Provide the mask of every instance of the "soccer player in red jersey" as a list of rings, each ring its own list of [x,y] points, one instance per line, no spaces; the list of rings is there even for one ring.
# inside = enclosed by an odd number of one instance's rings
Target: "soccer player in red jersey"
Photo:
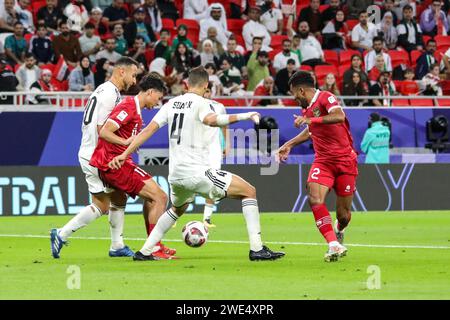
[[[126,98],[114,108],[111,114],[100,132],[98,144],[94,152],[90,161],[90,165],[98,168],[100,177],[105,184],[112,188],[120,190],[134,198],[138,195],[144,199],[144,211],[148,210],[149,219],[158,218],[165,210],[168,198],[166,194],[152,178],[150,175],[133,163],[130,155],[122,167],[117,170],[108,168],[108,164],[115,156],[119,155],[126,150],[130,142],[140,131],[142,127],[142,121],[141,110],[145,108],[152,108],[160,102],[164,93],[164,84],[161,78],[153,74],[149,74],[140,81],[139,85],[141,89],[138,95]],[[159,242],[160,250],[153,254],[158,258],[167,259],[172,259],[176,250],[166,248]]]
[[[315,159],[310,170],[307,182],[308,198],[318,229],[329,244],[329,248],[325,255],[325,261],[336,261],[347,254],[347,250],[343,245],[343,233],[351,218],[351,206],[354,192],[356,188],[356,179],[358,174],[357,163],[357,154],[353,147],[353,141],[350,131],[349,123],[336,97],[331,93],[314,89],[314,80],[308,72],[298,71],[289,80],[290,91],[302,107],[302,116],[295,116],[295,126],[299,127],[306,123],[307,126],[301,133],[284,144],[278,151],[278,155],[281,162],[286,160],[292,148],[312,138],[315,154]],[[325,199],[330,189],[334,189],[337,196],[336,210],[337,222],[333,231],[331,216],[325,204]]]

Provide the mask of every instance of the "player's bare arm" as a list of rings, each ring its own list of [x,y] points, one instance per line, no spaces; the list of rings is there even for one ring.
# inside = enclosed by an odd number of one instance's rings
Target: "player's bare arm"
[[[118,125],[111,121],[107,121],[100,131],[99,135],[100,137],[108,142],[119,145],[128,146],[133,141],[134,137],[134,136],[131,137],[127,139],[120,137],[113,132],[117,131],[119,129]]]
[[[230,114],[231,115],[225,114],[221,114],[211,113],[206,115],[203,120],[203,124],[213,127],[223,127],[236,122],[247,120],[251,120],[258,125],[261,115],[257,112],[246,112],[248,113]]]
[[[310,133],[308,128],[305,128],[302,132],[293,138],[288,141],[282,146],[279,149],[276,154],[277,156],[277,160],[282,162],[286,161],[291,150],[294,147],[301,144],[310,139]]]
[[[153,121],[148,125],[136,136],[128,147],[121,155],[117,156],[108,164],[110,168],[115,169],[119,169],[122,165],[128,156],[134,152],[157,131],[161,127],[155,122]]]
[[[305,124],[317,123],[330,124],[343,123],[345,120],[345,114],[342,109],[343,108],[333,108],[329,113],[329,114],[321,117],[311,118],[294,115],[295,120],[294,121],[295,126],[298,128],[302,125]]]

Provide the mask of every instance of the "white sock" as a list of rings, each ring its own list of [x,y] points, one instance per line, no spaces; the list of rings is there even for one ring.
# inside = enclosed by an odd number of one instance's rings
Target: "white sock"
[[[339,246],[340,245],[338,241],[332,241],[329,243],[329,247]]]
[[[153,253],[156,245],[171,228],[176,221],[177,221],[178,217],[171,209],[169,209],[161,215],[157,222],[157,223],[147,239],[144,245],[140,250],[141,253],[145,255],[149,255]]]
[[[109,211],[109,217],[108,217],[110,225],[111,243],[111,249],[116,250],[124,248],[123,234],[124,224],[125,207],[117,206],[111,203],[111,207]]]
[[[259,211],[257,201],[256,199],[245,198],[247,199],[242,200],[242,209],[244,217],[246,221],[250,244],[250,249],[253,251],[260,251],[262,248],[261,231],[259,215]]]
[[[102,214],[101,210],[92,204],[85,207],[62,228],[59,231],[59,235],[65,242],[69,236],[76,231],[81,228],[87,225],[101,216]]]
[[[211,217],[213,213],[214,204],[205,203],[204,209],[204,213],[203,220],[209,220]]]

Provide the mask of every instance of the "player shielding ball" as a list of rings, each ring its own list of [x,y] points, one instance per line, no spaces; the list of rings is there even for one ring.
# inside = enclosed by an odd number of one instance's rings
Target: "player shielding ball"
[[[126,149],[128,145],[127,141],[132,140],[140,131],[142,127],[142,121],[141,110],[145,108],[152,108],[161,102],[165,89],[164,83],[160,77],[153,74],[149,74],[143,78],[139,84],[140,92],[135,97],[127,97],[119,104],[114,109],[101,130],[98,144],[93,154],[89,164],[98,169],[100,177],[104,184],[110,187],[123,192],[134,198],[138,196],[144,199],[144,210],[149,209],[149,216],[159,217],[166,209],[168,198],[166,194],[152,178],[149,174],[137,166],[128,155],[120,169],[112,169],[108,167],[108,163],[116,156],[120,155]],[[175,250],[166,248],[158,241],[157,249],[154,253],[155,258],[162,259],[170,259],[174,258]]]
[[[50,233],[51,249],[54,258],[59,258],[61,249],[73,233],[105,214],[108,214],[112,241],[109,253],[111,257],[133,256],[133,251],[123,243],[124,214],[127,198],[125,192],[106,189],[98,174],[98,170],[90,165],[88,165],[98,141],[99,132],[113,109],[121,100],[120,91],[125,91],[136,83],[136,77],[139,64],[131,58],[125,57],[118,60],[115,64],[111,79],[98,87],[89,97],[83,117],[82,128],[82,139],[78,155],[80,165],[85,177],[92,200],[91,204],[81,209],[79,213],[60,229],[52,229]],[[122,142],[127,146],[131,140]]]
[[[216,201],[226,197],[242,200],[242,208],[247,227],[250,243],[250,249],[249,256],[250,260],[274,260],[284,256],[284,252],[274,252],[262,244],[258,207],[255,188],[243,179],[229,172],[215,169],[210,167],[210,127],[220,127],[243,120],[252,120],[259,123],[259,113],[253,112],[227,115],[215,113],[213,104],[203,96],[208,86],[208,74],[203,67],[193,68],[189,75],[187,93],[169,100],[159,111],[148,126],[138,135],[130,146],[110,163],[110,167],[116,169],[126,166],[126,159],[159,129],[167,124],[169,135],[169,175],[168,179],[171,187],[171,195],[172,207],[160,217],[154,229],[141,249],[134,254],[133,260],[154,260],[155,246],[184,212],[197,194]]]
[[[325,261],[336,261],[347,254],[347,250],[343,245],[344,231],[351,219],[351,206],[354,192],[356,188],[356,179],[358,174],[357,161],[357,154],[354,149],[348,120],[337,99],[334,95],[328,92],[319,90],[314,88],[314,80],[308,72],[298,71],[289,80],[290,90],[302,108],[303,116],[295,116],[295,126],[299,127],[304,124],[308,125],[301,133],[284,144],[278,151],[279,160],[285,161],[293,147],[312,139],[315,152],[315,159],[310,170],[307,182],[308,198],[318,229],[329,244],[329,248],[325,255]],[[330,189],[334,189],[337,196],[336,209],[337,222],[333,231],[331,216],[325,204],[325,199]]]

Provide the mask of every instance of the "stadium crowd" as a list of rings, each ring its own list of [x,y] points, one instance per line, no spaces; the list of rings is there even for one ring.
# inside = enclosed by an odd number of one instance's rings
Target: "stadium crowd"
[[[288,79],[297,70],[308,70],[314,75],[317,87],[344,96],[373,96],[373,99],[347,100],[346,106],[372,105],[377,106],[397,105],[406,106],[434,105],[433,99],[413,99],[393,100],[376,98],[380,96],[405,95],[450,95],[450,0],[425,0],[421,1],[401,0],[298,0],[294,7],[291,0],[128,0],[0,0],[0,91],[91,91],[110,77],[113,65],[122,56],[131,56],[140,63],[139,78],[148,72],[156,72],[162,76],[172,96],[183,92],[188,72],[193,67],[201,65],[209,72],[213,96],[234,96],[236,100],[220,100],[226,105],[239,105],[245,96],[289,96]],[[254,99],[252,105],[297,105],[292,99]],[[31,96],[29,103],[49,102]]]

